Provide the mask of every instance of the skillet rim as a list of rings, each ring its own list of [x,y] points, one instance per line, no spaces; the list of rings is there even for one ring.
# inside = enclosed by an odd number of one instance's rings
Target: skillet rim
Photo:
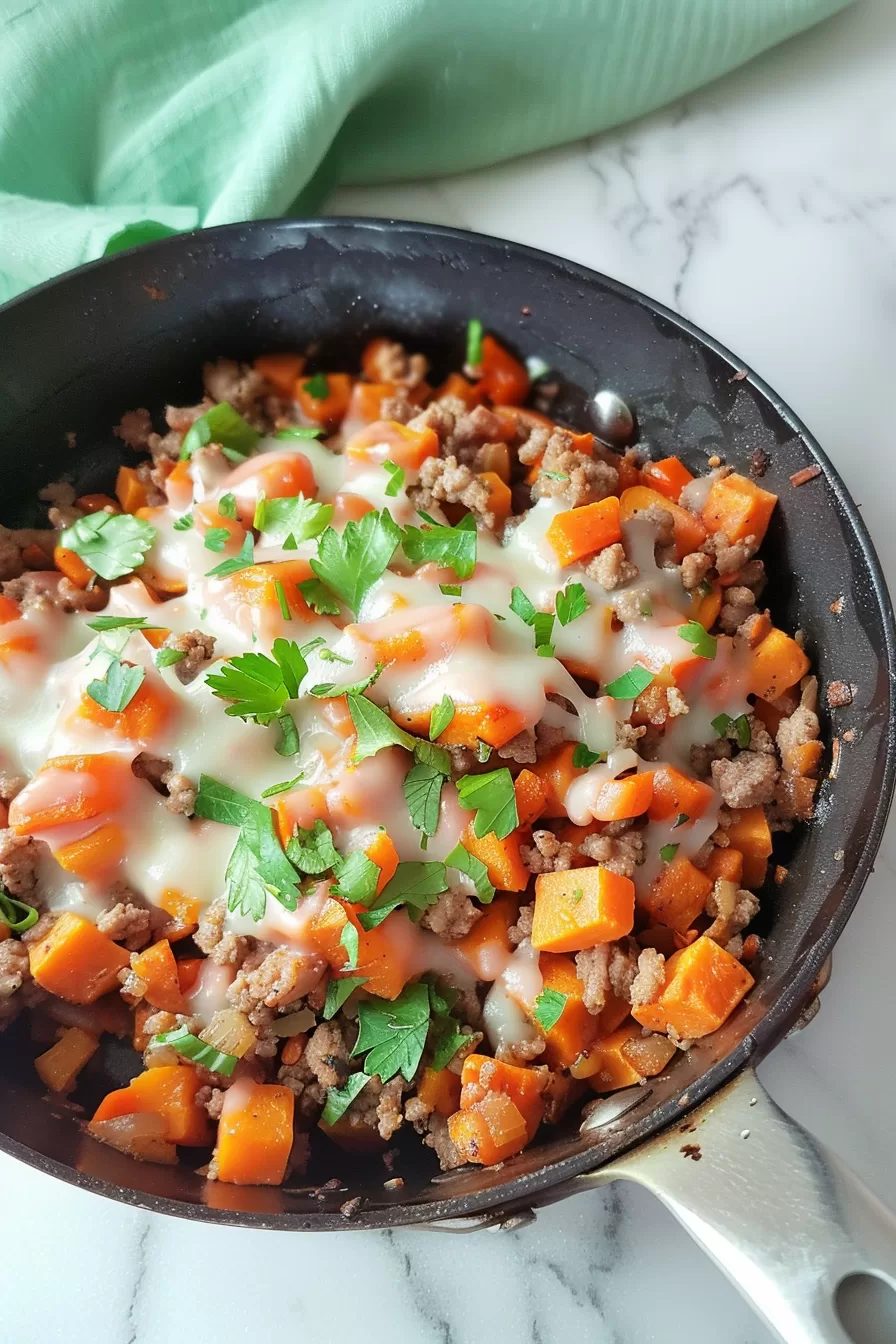
[[[890,714],[881,730],[884,756],[882,787],[868,826],[863,852],[830,923],[802,959],[793,978],[750,1033],[686,1089],[687,1102],[673,1098],[633,1122],[622,1143],[604,1157],[597,1146],[547,1164],[540,1169],[479,1192],[423,1203],[397,1204],[364,1211],[350,1220],[335,1212],[269,1214],[218,1209],[130,1189],[78,1171],[56,1159],[38,1153],[0,1131],[0,1151],[33,1168],[79,1188],[123,1204],[186,1219],[263,1230],[293,1231],[364,1230],[433,1224],[470,1215],[530,1207],[572,1192],[574,1179],[635,1148],[705,1101],[751,1061],[758,1062],[787,1034],[808,999],[816,975],[842,933],[869,876],[883,836],[896,781],[896,726]],[[500,247],[506,261],[535,263],[564,271],[582,284],[607,289],[659,316],[739,371],[748,367],[725,346],[656,299],[594,269],[528,245],[449,226],[375,217],[322,216],[303,219],[268,219],[239,222],[181,233],[90,262],[36,285],[0,307],[0,317],[43,294],[64,287],[102,268],[126,267],[137,256],[148,258],[181,251],[203,242],[268,232],[287,249],[292,239],[311,234],[324,238],[347,234],[343,242],[351,245],[351,235],[422,235],[465,246]],[[861,513],[832,462],[803,422],[764,380],[748,368],[746,379],[790,428],[820,467],[862,556],[885,636],[878,663],[887,670],[890,701],[896,677],[896,622],[884,574]]]

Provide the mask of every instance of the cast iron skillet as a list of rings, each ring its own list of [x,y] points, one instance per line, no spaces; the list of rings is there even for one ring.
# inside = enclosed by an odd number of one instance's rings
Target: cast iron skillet
[[[699,471],[713,451],[748,474],[755,449],[770,455],[764,484],[781,496],[766,551],[773,582],[767,600],[782,626],[807,631],[809,653],[823,683],[842,678],[858,687],[852,708],[838,714],[837,729],[856,728],[856,739],[841,751],[838,778],[821,783],[817,821],[779,849],[790,877],[766,904],[764,953],[758,987],[726,1026],[646,1087],[610,1100],[580,1134],[576,1118],[497,1170],[465,1170],[438,1177],[415,1141],[398,1161],[404,1188],[387,1193],[379,1157],[354,1162],[322,1141],[309,1178],[294,1189],[244,1189],[206,1182],[188,1170],[135,1163],[82,1136],[69,1111],[42,1098],[25,1030],[11,1030],[4,1039],[0,1148],[75,1185],[148,1209],[222,1223],[282,1229],[380,1228],[472,1219],[473,1226],[549,1200],[594,1178],[613,1159],[674,1125],[777,1044],[807,1003],[817,974],[850,915],[872,865],[889,807],[896,763],[890,688],[896,662],[893,614],[876,556],[859,514],[819,445],[777,396],[718,344],[665,308],[606,277],[527,248],[449,229],[386,221],[262,221],[183,235],[95,263],[42,286],[0,309],[0,440],[5,466],[4,523],[31,522],[38,488],[65,473],[84,489],[106,488],[122,449],[110,429],[127,408],[196,400],[202,360],[225,354],[239,358],[319,341],[321,366],[354,367],[368,337],[384,332],[428,352],[438,371],[460,366],[466,320],[473,314],[522,353],[542,355],[561,380],[557,417],[587,428],[589,395],[602,386],[621,392],[636,409],[639,441],[659,457],[675,453]],[[92,1082],[95,1093],[136,1071],[134,1056],[112,1054]],[[704,1124],[700,1165],[676,1158],[694,1182],[714,1174]],[[800,489],[790,486],[791,473],[817,462],[823,474]],[[345,1188],[320,1195],[311,1188],[336,1175]],[[363,1202],[349,1224],[339,1207],[357,1195]],[[741,1167],[756,1150],[742,1145],[736,1156]]]

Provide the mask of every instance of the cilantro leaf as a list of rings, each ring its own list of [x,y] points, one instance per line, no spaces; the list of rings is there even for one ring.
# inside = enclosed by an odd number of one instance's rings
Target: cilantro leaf
[[[360,924],[368,931],[377,926],[394,910],[402,904],[408,907],[412,918],[419,915],[428,906],[436,902],[439,896],[448,888],[445,863],[439,862],[406,861],[399,863],[394,875],[370,907],[358,916]]]
[[[359,521],[348,521],[341,535],[329,526],[318,541],[318,556],[310,562],[314,572],[329,590],[356,613],[364,597],[385,571],[401,538],[401,531],[385,508],[380,512],[370,511]]]
[[[605,687],[605,693],[615,699],[633,699],[655,680],[655,674],[636,664],[630,670],[614,680]]]
[[[461,1047],[469,1043],[470,1039],[469,1034],[462,1032],[456,1020],[448,1016],[440,1016],[432,1020],[432,1040],[433,1054],[430,1067],[436,1072],[447,1066]]]
[[[122,577],[141,565],[156,536],[156,528],[144,520],[129,514],[111,514],[100,511],[79,518],[59,535],[59,546],[75,552],[100,577],[111,580]]]
[[[363,850],[357,850],[348,855],[344,860],[340,859],[335,866],[338,881],[331,889],[332,893],[352,902],[367,905],[375,895],[381,871]]]
[[[475,570],[477,559],[477,537],[475,521],[472,514],[468,514],[455,527],[429,522],[425,530],[409,525],[405,527],[401,537],[402,548],[409,562],[416,566],[430,562],[453,569],[458,579],[465,580],[470,578]]]
[[[145,677],[145,668],[124,664],[116,659],[110,663],[102,679],[95,679],[88,683],[87,694],[101,707],[111,712],[120,713],[127,707],[141,686]]]
[[[300,439],[310,440],[320,438],[323,433],[323,427],[313,426],[295,425],[286,427],[277,431],[273,437],[279,440]]]
[[[325,1126],[333,1126],[339,1121],[360,1093],[369,1082],[371,1076],[364,1072],[356,1072],[348,1076],[345,1084],[342,1088],[330,1087],[327,1092],[327,1098],[319,1123]]]
[[[117,629],[140,630],[157,630],[165,628],[157,625],[148,625],[146,617],[133,617],[99,616],[92,621],[88,622],[88,628],[101,633]]]
[[[441,791],[446,778],[442,772],[430,764],[419,762],[408,771],[403,783],[403,792],[407,802],[411,821],[413,826],[427,836],[434,836],[439,824]]]
[[[563,591],[557,594],[555,604],[557,618],[561,625],[565,627],[587,611],[591,604],[581,583],[569,583]]]
[[[451,723],[455,715],[455,706],[451,697],[445,694],[437,706],[433,707],[430,717],[429,735],[430,741],[435,741]]]
[[[300,496],[269,498],[261,496],[256,505],[253,525],[265,534],[265,538],[273,543],[280,542],[290,536],[296,544],[318,537],[330,523],[334,513],[334,506]]]
[[[738,746],[742,749],[748,749],[750,745],[752,735],[750,723],[746,714],[741,714],[734,721],[734,727]]]
[[[334,1017],[350,996],[354,990],[367,982],[367,977],[332,978],[328,983],[325,1003],[322,1014],[324,1020],[329,1020]]]
[[[260,797],[264,799],[289,791],[293,788],[304,778],[303,773],[291,779],[275,784],[261,791]]]
[[[318,875],[338,866],[340,858],[334,846],[331,832],[324,821],[318,817],[310,830],[297,828],[296,833],[288,842],[286,850],[287,856],[297,869],[309,875]]]
[[[378,1075],[383,1083],[400,1073],[408,1082],[412,1080],[422,1057],[426,1042],[430,1018],[430,1005],[428,985],[418,983],[407,986],[395,1001],[370,999],[358,1004],[359,1035],[352,1051],[352,1057],[367,1053],[364,1065],[366,1073]]]
[[[446,748],[422,739],[414,739],[414,755],[417,762],[431,767],[447,778],[451,773],[451,757]]]
[[[228,529],[221,527],[210,527],[206,533],[204,539],[204,545],[206,549],[215,552],[221,552],[230,539],[230,533]]]
[[[678,843],[671,843],[661,847],[659,852],[661,860],[665,863],[669,863],[674,859],[679,847]]]
[[[487,866],[479,859],[473,855],[459,842],[451,852],[446,856],[445,861],[446,866],[458,870],[471,878],[474,884],[477,897],[482,904],[490,904],[495,894],[495,888],[489,879]]]
[[[328,380],[325,374],[321,373],[316,373],[307,381],[303,385],[304,390],[308,393],[309,396],[317,400],[323,400],[329,397],[330,393],[330,388]]]
[[[565,1008],[568,996],[558,991],[550,989],[543,989],[536,998],[533,1015],[535,1020],[545,1032],[549,1032],[559,1020]]]
[[[726,737],[729,730],[733,725],[732,715],[722,712],[711,720],[711,724],[714,729],[720,738]]]
[[[340,615],[340,605],[330,594],[319,578],[310,578],[299,583],[297,587],[306,604],[315,612],[320,615]]]
[[[226,559],[206,573],[205,577],[225,577],[249,567],[254,563],[254,538],[252,532],[247,532],[240,550],[236,556]]]
[[[483,359],[483,325],[480,319],[474,318],[468,320],[466,336],[466,363],[473,368],[479,367]]]
[[[186,651],[163,647],[157,651],[154,660],[157,667],[161,669],[175,664],[186,658]]]
[[[717,640],[707,632],[701,624],[694,620],[690,620],[684,625],[679,627],[677,632],[684,641],[692,645],[695,655],[707,659],[715,659],[717,649]]]
[[[352,759],[355,764],[390,745],[399,745],[408,750],[414,749],[416,739],[392,722],[390,716],[364,696],[349,694],[347,698],[350,714],[358,737]]]
[[[532,626],[536,616],[536,608],[520,587],[514,586],[511,591],[510,609],[527,625]]]
[[[299,734],[292,715],[287,712],[278,715],[276,721],[279,733],[278,741],[275,745],[276,752],[282,756],[293,756],[298,753],[300,746]]]
[[[462,592],[462,588],[460,584],[439,583],[440,592],[444,595],[455,596],[461,596]]]
[[[498,839],[506,838],[519,824],[519,819],[513,781],[508,768],[504,767],[484,774],[465,776],[457,782],[458,799],[462,807],[468,810],[477,809],[474,821],[474,834],[478,839],[493,831]]]
[[[575,768],[588,768],[597,763],[607,760],[607,753],[591,751],[584,743],[577,743],[573,751],[572,763]]]
[[[180,460],[189,459],[197,449],[213,442],[244,457],[252,453],[261,436],[233,407],[230,403],[225,401],[212,406],[205,414],[197,419],[186,433],[181,447]]]
[[[340,936],[339,945],[346,951],[347,959],[345,969],[356,969],[359,953],[359,934],[353,923],[349,919],[343,928]]]
[[[404,484],[406,476],[405,469],[390,460],[383,461],[384,468],[390,476],[390,480],[386,487],[384,492],[387,497],[396,497]]]

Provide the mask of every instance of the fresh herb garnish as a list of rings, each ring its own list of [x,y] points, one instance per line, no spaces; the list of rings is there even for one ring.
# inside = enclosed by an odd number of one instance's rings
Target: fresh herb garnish
[[[235,496],[232,492],[227,492],[218,500],[218,512],[224,517],[231,519],[236,519],[237,515],[237,508]]]
[[[306,498],[302,495],[284,497],[268,498],[262,495],[258,498],[252,525],[259,529],[269,542],[283,544],[289,539],[297,545],[319,536],[330,523],[334,513],[334,506]]]
[[[205,577],[225,577],[251,566],[254,562],[254,539],[251,532],[247,532],[240,550],[236,556],[226,559],[206,573]]]
[[[210,527],[206,533],[204,539],[204,544],[205,548],[213,552],[221,552],[226,544],[230,541],[231,535],[228,529],[221,527]]]
[[[373,672],[364,678],[350,684],[328,683],[318,684],[310,688],[310,694],[319,698],[328,698],[346,695],[359,696],[377,680],[383,670],[384,664],[377,663]],[[321,658],[325,651],[321,651]]]
[[[481,739],[477,738],[476,753],[478,763],[487,763],[493,751],[493,747]]]
[[[88,628],[101,633],[119,629],[136,630],[158,630],[164,628],[157,625],[148,625],[146,617],[133,617],[99,616],[92,621],[88,622]]]
[[[433,1017],[431,1028],[431,1044],[433,1053],[430,1067],[436,1072],[447,1066],[461,1047],[470,1043],[470,1038],[468,1034],[461,1031],[456,1020],[450,1017]]]
[[[298,874],[282,848],[274,830],[273,811],[262,803],[243,795],[209,776],[202,775],[194,807],[196,816],[240,828],[240,832],[226,872],[229,910],[248,915],[257,921],[263,917],[268,893],[289,910],[296,909]]]
[[[94,702],[110,712],[119,713],[125,709],[137,693],[145,677],[145,668],[124,664],[116,659],[110,663],[103,678],[90,681],[87,687],[87,693]]]
[[[468,321],[466,336],[466,364],[476,369],[481,365],[483,358],[483,325],[480,319],[473,318]]]
[[[548,988],[543,990],[536,996],[533,1017],[546,1033],[554,1027],[561,1017],[566,1005],[568,996],[560,992]]]
[[[677,632],[684,641],[692,645],[695,655],[707,659],[715,659],[717,649],[717,641],[715,637],[711,636],[699,622],[690,619],[687,624],[679,627]]]
[[[423,1055],[430,1019],[430,998],[427,984],[416,983],[406,987],[398,998],[391,1002],[377,999],[365,1000],[358,1004],[359,1035],[352,1051],[353,1058],[366,1053],[364,1065],[366,1073],[378,1075],[383,1083],[400,1073],[408,1082],[412,1080]]]
[[[515,791],[509,769],[504,767],[484,774],[465,776],[457,782],[458,799],[462,807],[468,810],[476,809],[473,826],[475,838],[480,838],[493,831],[498,839],[503,839],[519,826],[519,821]]]
[[[344,969],[351,970],[357,967],[359,952],[359,937],[358,930],[349,919],[344,926],[340,936],[339,945],[346,951],[347,959]]]
[[[455,715],[455,706],[452,698],[445,693],[438,705],[433,707],[430,717],[429,736],[431,741],[435,741],[451,723]]]
[[[300,439],[310,440],[319,438],[323,433],[323,428],[318,426],[289,426],[279,430],[274,434],[274,438],[279,440]]]
[[[144,520],[129,514],[111,514],[101,511],[79,518],[59,535],[59,546],[74,552],[97,574],[104,579],[112,580],[128,574],[141,565],[156,536],[156,528]]]
[[[407,802],[412,825],[429,837],[435,835],[439,823],[441,791],[446,778],[442,772],[430,764],[419,762],[408,771],[403,783],[403,792]]]
[[[286,621],[291,621],[292,617],[283,583],[279,578],[274,581],[274,586],[282,618]]]
[[[334,978],[328,982],[325,1004],[322,1013],[324,1020],[332,1019],[356,989],[367,982],[367,977],[350,977]]]
[[[359,1094],[370,1081],[370,1075],[363,1072],[356,1072],[348,1076],[346,1082],[342,1088],[332,1087],[328,1088],[326,1102],[320,1117],[320,1124],[326,1126],[333,1126],[339,1121]]]
[[[186,652],[183,650],[162,647],[157,652],[154,660],[157,667],[161,669],[175,664],[183,660],[186,656]]]
[[[364,696],[348,695],[348,706],[357,736],[352,762],[357,763],[388,746],[398,745],[413,752],[416,740],[393,722],[389,715]]]
[[[557,594],[555,604],[557,618],[562,627],[569,624],[587,611],[590,604],[583,585],[579,583],[569,583],[565,589]]]
[[[330,396],[330,388],[328,380],[325,374],[321,373],[317,373],[302,385],[309,396],[317,400],[323,400]]]
[[[260,797],[264,799],[278,795],[291,790],[304,778],[303,773],[290,779],[270,786],[261,792]]]
[[[683,812],[678,814],[677,819],[673,825],[673,829],[677,828],[687,823],[690,819],[689,815]]]
[[[314,821],[311,829],[298,828],[286,847],[287,856],[297,869],[306,874],[316,876],[336,867],[341,860],[334,846],[331,832],[324,821],[319,818]]]
[[[151,1038],[151,1045],[170,1045],[182,1056],[212,1072],[231,1077],[238,1062],[238,1057],[218,1050],[182,1026],[157,1034]]]
[[[554,650],[551,642],[551,635],[555,619],[553,613],[544,613],[539,611],[535,613],[532,624],[534,633],[536,652],[542,656],[553,656]]]
[[[749,748],[752,736],[750,723],[747,714],[742,714],[735,718],[726,713],[721,713],[711,720],[711,724],[721,738],[727,737],[733,729],[739,747],[745,749]]]
[[[318,557],[310,562],[314,572],[330,591],[356,613],[363,598],[386,570],[402,535],[388,511],[384,509],[380,512],[371,511],[359,521],[349,521],[340,535],[330,526],[321,535],[318,545]]]
[[[282,713],[287,700],[296,698],[299,686],[307,671],[307,665],[297,643],[277,638],[272,645],[273,659],[263,654],[252,652],[236,656],[224,663],[219,672],[207,674],[206,681],[216,697],[233,702],[225,710],[226,714],[266,724]]]
[[[527,625],[532,626],[537,613],[534,605],[520,587],[514,586],[511,591],[510,609]]]
[[[495,888],[489,879],[487,866],[480,859],[468,852],[462,844],[458,843],[445,859],[446,866],[458,870],[471,878],[474,884],[477,897],[482,904],[490,904],[495,894]]]
[[[460,584],[452,584],[440,583],[439,586],[440,590],[443,595],[454,596],[462,596],[462,588]]]
[[[665,863],[669,863],[674,859],[679,847],[678,843],[670,843],[661,847],[659,852],[661,860]]]
[[[605,688],[605,693],[615,699],[632,699],[636,697],[648,686],[654,681],[656,675],[639,665],[634,665],[630,670],[608,684]]]
[[[591,751],[584,743],[577,743],[573,751],[572,763],[575,768],[588,768],[597,763],[606,761],[607,757],[607,753],[603,752],[597,752]]]
[[[367,855],[363,850],[357,850],[348,855],[344,860],[340,858],[334,868],[337,878],[336,884],[331,887],[331,893],[351,902],[367,905],[375,896],[381,870]]]
[[[195,451],[211,442],[221,445],[222,449],[238,454],[242,459],[252,453],[261,436],[227,401],[216,404],[196,420],[185,435],[179,456],[182,460],[190,458]]]
[[[191,529],[194,525],[194,518],[192,513],[186,513],[175,520],[172,525],[174,530],[179,531],[185,531]]]
[[[475,571],[477,556],[477,537],[475,519],[472,514],[465,515],[455,527],[440,524],[425,514],[421,514],[428,525],[424,530],[410,525],[404,528],[401,538],[402,547],[409,562],[413,565],[432,563],[452,569],[459,580],[469,579]]]
[[[375,928],[400,905],[405,905],[411,917],[415,919],[447,889],[446,867],[443,862],[408,861],[399,863],[395,873],[368,910],[362,911],[357,918],[365,931]]]
[[[275,745],[276,752],[282,756],[293,756],[298,753],[300,745],[299,733],[291,713],[285,712],[278,715],[274,721],[278,730],[278,739]]]
[[[387,497],[396,497],[404,484],[406,476],[405,469],[390,460],[385,460],[382,465],[389,475],[390,478],[384,492]]]
[[[0,883],[0,922],[6,926],[14,933],[23,933],[35,925],[38,919],[38,911],[30,905],[11,896],[4,886]]]

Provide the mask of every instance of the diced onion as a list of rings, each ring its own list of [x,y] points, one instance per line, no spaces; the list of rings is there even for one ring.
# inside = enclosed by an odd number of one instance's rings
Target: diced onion
[[[237,1009],[225,1009],[215,1012],[208,1026],[200,1032],[200,1039],[212,1046],[219,1051],[239,1058],[243,1057],[255,1043],[256,1038],[254,1030],[247,1017]]]
[[[143,1113],[122,1116],[107,1120],[90,1122],[86,1128],[93,1137],[125,1154],[141,1160],[170,1165],[177,1163],[176,1146],[166,1139],[167,1129],[166,1121],[160,1114]]]
[[[658,1033],[644,1037],[634,1037],[624,1043],[621,1048],[621,1053],[628,1063],[644,1077],[656,1076],[664,1069],[676,1052],[676,1046],[665,1036]]]
[[[271,1029],[276,1036],[283,1037],[292,1036],[313,1029],[316,1023],[316,1016],[310,1009],[304,1008],[277,1019],[271,1024]]]

